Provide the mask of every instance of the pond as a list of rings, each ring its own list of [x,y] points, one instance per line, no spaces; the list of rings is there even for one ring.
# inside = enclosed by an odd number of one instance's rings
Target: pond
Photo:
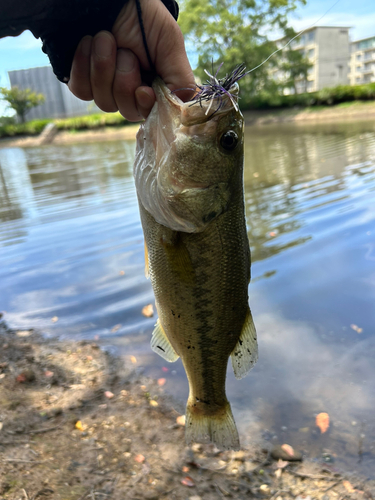
[[[367,123],[320,125],[283,125],[246,128],[245,196],[248,231],[252,253],[252,281],[249,288],[250,303],[258,333],[260,358],[256,366],[244,380],[237,381],[228,367],[227,391],[244,446],[266,440],[276,444],[289,443],[312,459],[375,478],[375,124]],[[149,376],[166,379],[165,391],[184,401],[189,390],[181,361],[169,366],[149,348],[149,343],[155,319],[142,316],[142,307],[154,301],[150,282],[144,278],[144,245],[132,175],[135,142],[130,141],[20,149],[0,149],[0,305],[8,325],[19,328],[37,328],[47,335],[93,339],[122,355],[127,363],[135,356],[137,368]],[[329,430],[322,435],[314,422],[319,412],[327,412],[332,420]]]

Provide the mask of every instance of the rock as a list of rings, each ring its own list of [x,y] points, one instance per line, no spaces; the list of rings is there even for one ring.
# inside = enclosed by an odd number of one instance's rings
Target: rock
[[[277,445],[272,448],[271,453],[271,457],[276,460],[280,459],[286,461],[302,461],[303,459],[302,455],[299,451],[293,450],[293,456],[284,449],[279,445]]]
[[[270,489],[269,485],[265,484],[262,484],[259,488],[261,494],[264,495],[269,495],[270,493]]]
[[[202,500],[202,498],[200,496],[196,495],[189,497],[189,500]]]
[[[237,461],[244,462],[245,460],[245,452],[241,450],[240,451],[236,451],[232,453],[232,459]]]

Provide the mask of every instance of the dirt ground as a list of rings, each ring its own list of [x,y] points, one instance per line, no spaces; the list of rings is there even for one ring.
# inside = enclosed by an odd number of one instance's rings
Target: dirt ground
[[[160,382],[144,378],[134,367],[123,366],[123,361],[104,352],[95,343],[84,341],[77,342],[46,339],[32,330],[20,331],[8,329],[4,322],[0,322],[0,500],[102,500],[145,499],[198,500],[259,498],[277,500],[314,500],[374,499],[375,495],[375,482],[337,471],[327,464],[291,460],[298,457],[298,451],[284,449],[255,448],[232,452],[221,452],[210,445],[186,447],[184,441],[184,428],[182,420],[183,406],[166,395]]]

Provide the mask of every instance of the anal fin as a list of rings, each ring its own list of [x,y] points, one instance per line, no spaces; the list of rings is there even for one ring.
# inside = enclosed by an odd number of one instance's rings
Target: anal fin
[[[175,362],[179,357],[179,356],[174,349],[171,344],[167,337],[161,324],[159,319],[158,319],[153,332],[151,342],[151,346],[152,350],[169,362]]]
[[[249,308],[242,330],[240,337],[234,350],[232,351],[231,356],[232,365],[236,379],[240,379],[246,376],[258,359],[258,351],[257,336],[251,313]]]

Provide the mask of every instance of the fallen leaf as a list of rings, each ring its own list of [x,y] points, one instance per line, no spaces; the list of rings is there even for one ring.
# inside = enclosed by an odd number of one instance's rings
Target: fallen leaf
[[[154,313],[153,306],[152,304],[148,304],[142,308],[142,314],[146,317],[151,318],[149,317],[153,317]]]
[[[116,332],[120,329],[122,325],[120,324],[115,325],[111,330],[111,333],[115,333]]]
[[[49,378],[53,377],[54,373],[54,372],[48,370],[47,369],[44,373],[45,376]]]
[[[322,412],[323,413],[319,413],[316,417],[316,426],[320,429],[322,434],[326,432],[328,430],[330,421],[328,413]]]
[[[185,472],[183,473],[189,472],[190,468],[186,466],[183,466],[182,468],[182,472]]]
[[[135,356],[130,356],[130,359],[133,364],[136,364],[137,362],[137,360]]]
[[[153,400],[150,400],[149,402],[152,407],[157,407],[158,405],[157,401]]]
[[[82,422],[79,420],[78,420],[75,425],[75,428],[81,431],[85,430],[84,429]]]
[[[357,491],[356,490],[349,481],[345,480],[343,481],[343,485],[345,488],[349,493],[353,493]]]
[[[181,483],[185,486],[190,487],[194,487],[195,485],[195,484],[192,478],[188,476],[187,476],[181,480]]]
[[[86,359],[89,361],[92,361],[93,359],[94,358],[90,355],[88,355]]]
[[[51,321],[55,323],[56,322],[57,322],[59,318],[56,316],[55,316],[51,318]]]
[[[278,234],[275,232],[271,232],[270,231],[269,236],[274,237]]]
[[[121,270],[119,274],[122,276],[125,275],[125,271]]]
[[[166,381],[166,379],[164,378],[159,378],[157,381],[158,385],[161,387],[165,385]]]
[[[362,333],[363,329],[354,324],[351,324],[350,327],[359,334]]]
[[[140,387],[142,391],[147,391],[147,387],[145,385],[141,385]]]
[[[139,463],[143,463],[145,461],[145,457],[141,454],[139,454],[135,456],[134,459],[135,461]]]
[[[168,372],[170,370],[166,367],[162,367],[162,371],[164,372]]]
[[[285,453],[287,453],[290,457],[294,457],[294,451],[293,447],[287,444],[282,444],[281,447]]]
[[[186,420],[185,415],[181,415],[176,418],[176,422],[178,425],[185,426],[185,422]]]
[[[280,478],[282,474],[282,469],[278,468],[275,472],[275,476],[278,478]]]
[[[6,378],[5,377],[5,373],[1,373],[3,374],[0,374],[0,379]]]
[[[111,399],[115,396],[114,395],[111,391],[106,391],[105,390],[104,395],[107,399]]]

